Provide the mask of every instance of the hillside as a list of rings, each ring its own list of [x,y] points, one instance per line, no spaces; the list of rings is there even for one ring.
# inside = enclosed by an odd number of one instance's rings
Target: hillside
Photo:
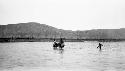
[[[73,34],[73,32],[71,31],[67,31],[55,28],[47,25],[33,22],[28,22],[30,23],[24,23],[14,24],[4,25],[0,25],[0,38],[12,38],[10,37],[17,38],[29,38],[27,37],[33,38],[31,37],[36,38],[61,38],[59,37],[72,38],[70,36],[74,35]]]
[[[30,22],[28,23],[24,23],[14,24],[4,25],[0,25],[0,38],[60,38],[60,37],[68,39],[125,39],[125,30],[124,28],[120,29],[98,29],[83,31],[75,31],[65,30],[54,28],[54,27],[43,24],[38,23],[34,22]]]
[[[79,36],[79,38],[84,39],[125,39],[125,29],[97,29],[93,30],[81,31],[78,32]]]

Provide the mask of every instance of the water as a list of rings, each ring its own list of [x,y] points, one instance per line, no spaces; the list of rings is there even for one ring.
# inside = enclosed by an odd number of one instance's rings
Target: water
[[[102,51],[98,51],[100,50],[96,48],[98,46],[98,42],[66,42],[65,45],[66,45],[64,49],[65,50],[53,50],[52,44],[54,43],[50,42],[19,42],[17,43],[0,43],[0,71],[125,71],[125,42],[103,42],[102,45],[103,43]]]

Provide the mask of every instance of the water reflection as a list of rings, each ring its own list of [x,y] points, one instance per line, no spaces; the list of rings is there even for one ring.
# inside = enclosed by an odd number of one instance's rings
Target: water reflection
[[[57,48],[53,48],[53,49],[57,55],[59,54],[58,58],[59,56],[59,60],[60,58],[62,61],[63,57],[64,49]]]
[[[64,50],[65,49],[59,49],[59,54],[63,54]]]
[[[99,53],[100,52],[103,50],[99,49]]]
[[[58,51],[59,54],[63,54],[64,53],[64,49],[57,48],[53,48],[53,50]]]

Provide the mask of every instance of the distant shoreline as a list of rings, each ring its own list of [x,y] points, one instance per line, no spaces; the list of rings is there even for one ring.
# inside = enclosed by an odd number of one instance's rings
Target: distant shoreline
[[[3,42],[53,42],[54,38],[4,38],[0,38],[0,43]],[[125,41],[125,39],[64,39],[65,42],[78,42],[91,41],[105,42],[112,42]],[[58,42],[59,40],[59,38],[55,38]]]

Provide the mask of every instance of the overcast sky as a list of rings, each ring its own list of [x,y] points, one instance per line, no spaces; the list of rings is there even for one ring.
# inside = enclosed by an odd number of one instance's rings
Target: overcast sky
[[[98,29],[102,29],[125,28],[125,0],[0,0],[0,24],[12,24],[30,22],[38,22],[42,24],[46,24],[57,28],[68,30],[81,30]]]

